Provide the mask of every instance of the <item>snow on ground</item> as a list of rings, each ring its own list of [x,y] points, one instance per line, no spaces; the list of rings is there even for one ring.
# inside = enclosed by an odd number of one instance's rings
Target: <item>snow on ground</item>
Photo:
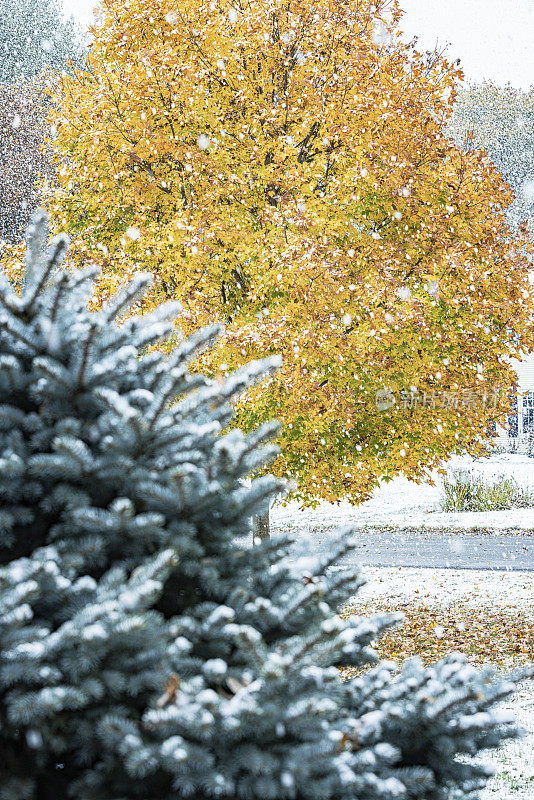
[[[476,527],[502,529],[512,528],[525,529],[534,529],[534,508],[526,508],[487,512],[439,512],[442,477],[436,472],[432,475],[436,485],[423,484],[419,485],[400,477],[377,488],[370,500],[358,506],[352,506],[343,500],[338,504],[322,503],[314,510],[308,509],[303,513],[298,502],[292,502],[284,507],[277,503],[271,510],[271,523],[274,531],[297,532],[307,529],[326,530],[342,525],[352,524],[356,527],[388,525],[398,527],[431,527],[440,528],[453,527],[468,529]],[[534,487],[534,458],[516,454],[502,454],[475,461],[467,457],[453,459],[446,465],[448,469],[459,468],[472,470],[487,477],[490,481],[501,475],[515,478],[519,484]]]
[[[520,684],[517,691],[502,705],[503,710],[511,711],[520,725],[527,731],[526,737],[520,740],[509,741],[498,751],[485,754],[485,761],[491,763],[496,771],[495,775],[490,781],[484,791],[480,792],[480,800],[533,800],[534,796],[534,681],[529,680]]]
[[[416,569],[406,568],[376,568],[366,567],[362,570],[369,582],[358,592],[358,601],[368,602],[386,598],[400,602],[412,600],[431,605],[462,601],[481,607],[487,605],[521,609],[534,614],[534,572],[498,572],[487,570]],[[504,747],[495,752],[489,751],[483,755],[484,761],[492,765],[496,773],[480,796],[480,800],[534,800],[534,680],[525,680],[519,686],[517,691],[502,704],[502,709],[513,713],[517,721],[527,732],[526,738],[507,742]]]
[[[437,472],[433,475],[437,485],[415,484],[401,477],[379,487],[370,500],[355,508],[344,501],[338,504],[321,503],[317,509],[301,510],[298,503],[273,506],[271,513],[271,525],[274,533],[291,532],[296,534],[310,530],[321,532],[343,525],[379,527],[383,525],[401,527],[451,528],[534,529],[534,508],[489,512],[444,513],[438,510],[441,493],[441,477]],[[479,607],[487,605],[521,609],[534,614],[534,572],[508,571],[365,567],[363,571],[368,581],[358,594],[358,600],[366,602],[386,598],[403,602],[414,600],[424,603],[446,605],[452,601],[472,603]],[[534,800],[534,680],[525,680],[519,687],[517,692],[502,705],[513,712],[517,720],[527,731],[526,739],[508,742],[500,751],[485,753],[485,760],[493,765],[497,773],[480,796],[480,800]],[[458,468],[471,469],[491,480],[501,475],[512,476],[521,484],[534,487],[534,459],[523,455],[504,454],[474,461],[469,458],[457,458],[447,464],[448,469]]]
[[[534,572],[454,569],[417,568],[397,567],[393,568],[375,567],[364,567],[362,571],[368,582],[359,591],[358,600],[366,603],[386,598],[402,603],[415,600],[421,603],[446,605],[452,602],[464,602],[474,603],[479,607],[486,605],[511,607],[534,612]]]

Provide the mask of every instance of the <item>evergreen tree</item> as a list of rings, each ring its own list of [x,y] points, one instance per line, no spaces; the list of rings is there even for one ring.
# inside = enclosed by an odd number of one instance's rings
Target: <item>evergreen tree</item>
[[[277,365],[274,361],[253,362],[221,383],[187,371],[187,362],[215,337],[216,328],[204,329],[180,343],[169,357],[149,348],[170,333],[178,308],[173,302],[145,317],[118,322],[149,282],[141,275],[97,313],[86,311],[95,269],[73,272],[58,269],[68,244],[61,235],[47,248],[42,214],[30,228],[24,282],[19,296],[4,278],[0,287],[0,794],[1,800],[170,800],[178,797],[319,800],[379,800],[464,798],[484,783],[488,771],[471,757],[517,733],[515,725],[492,708],[514,685],[473,668],[454,655],[428,669],[411,660],[399,671],[390,663],[378,664],[352,680],[341,681],[337,667],[375,661],[371,643],[394,620],[391,615],[343,620],[333,611],[362,584],[352,569],[326,570],[351,548],[345,537],[333,541],[328,557],[291,556],[291,540],[284,538],[247,548],[251,515],[262,511],[280,484],[267,475],[244,485],[242,479],[274,454],[272,424],[246,436],[237,430],[223,433],[231,418],[230,399]]]
[[[59,0],[0,0],[0,84],[9,84],[34,77],[44,69],[59,71],[66,69],[70,60],[81,62],[84,47],[81,33],[73,19],[65,19]]]

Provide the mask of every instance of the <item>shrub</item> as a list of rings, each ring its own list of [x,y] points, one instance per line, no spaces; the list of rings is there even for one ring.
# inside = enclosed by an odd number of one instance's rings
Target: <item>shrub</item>
[[[504,475],[496,476],[494,480],[488,481],[482,476],[470,470],[460,469],[455,469],[448,472],[443,482],[443,495],[441,501],[442,511],[490,511],[514,508],[522,508],[534,506],[534,492],[529,488],[520,486],[514,478]]]

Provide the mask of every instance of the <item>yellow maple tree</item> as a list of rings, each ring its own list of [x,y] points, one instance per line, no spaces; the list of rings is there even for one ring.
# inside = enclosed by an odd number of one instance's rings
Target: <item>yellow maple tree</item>
[[[281,455],[273,470],[293,480],[293,495],[312,505],[319,499],[359,501],[367,497],[379,480],[400,473],[419,481],[446,456],[464,449],[475,453],[495,420],[505,412],[514,375],[508,360],[533,349],[532,303],[524,241],[508,230],[503,213],[511,194],[484,154],[462,153],[444,133],[462,72],[439,53],[423,54],[400,36],[401,12],[395,0],[209,0],[105,0],[85,69],[63,78],[55,94],[53,118],[59,185],[49,201],[56,226],[70,230],[77,263],[89,259],[103,266],[97,302],[104,300],[137,269],[150,271],[156,280],[144,309],[171,297],[183,301],[182,328],[220,320],[226,333],[201,365],[215,374],[271,352],[283,353],[282,370],[238,404],[239,424],[248,428],[273,417],[282,420]]]

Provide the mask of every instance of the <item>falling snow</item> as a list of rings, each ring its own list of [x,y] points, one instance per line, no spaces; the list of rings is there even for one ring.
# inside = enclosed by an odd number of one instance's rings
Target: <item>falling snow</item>
[[[140,230],[136,227],[131,226],[126,229],[126,234],[132,241],[136,241],[140,238],[141,234]]]
[[[280,385],[272,376],[250,395],[278,387],[266,402],[270,416],[279,414],[289,439],[308,424],[309,437],[297,441],[287,487],[300,492],[295,475],[310,482],[301,496],[318,499],[314,509],[280,499],[270,511],[271,534],[296,537],[290,568],[303,575],[307,592],[318,591],[319,579],[312,573],[316,553],[328,552],[334,528],[351,526],[357,547],[350,563],[362,565],[369,581],[357,598],[370,603],[384,597],[394,608],[413,601],[442,608],[460,600],[469,608],[533,613],[534,508],[443,512],[443,472],[437,470],[439,444],[446,440],[449,453],[465,452],[460,434],[438,407],[426,429],[420,430],[413,397],[421,395],[419,380],[434,403],[446,381],[457,388],[468,373],[471,394],[483,383],[485,396],[502,373],[509,389],[508,351],[490,361],[498,342],[520,340],[525,353],[534,341],[509,310],[531,308],[526,237],[513,255],[526,258],[519,287],[514,282],[521,270],[495,262],[494,244],[534,229],[534,94],[487,84],[455,89],[427,51],[425,78],[408,47],[389,76],[397,42],[388,19],[374,19],[356,64],[370,51],[384,71],[366,72],[372,92],[359,96],[336,58],[322,76],[313,45],[300,32],[298,14],[280,32],[270,16],[259,53],[274,53],[286,76],[278,86],[274,66],[265,85],[252,86],[243,31],[251,21],[243,7],[224,6],[217,21],[225,43],[201,60],[202,79],[188,96],[179,96],[181,81],[190,80],[180,62],[159,61],[148,43],[132,60],[149,90],[179,75],[161,107],[157,91],[138,99],[132,135],[113,119],[111,143],[105,142],[105,173],[90,178],[91,158],[79,164],[68,148],[58,155],[54,148],[64,129],[60,110],[51,123],[52,95],[73,66],[84,65],[89,41],[55,1],[0,0],[0,256],[18,242],[34,208],[61,185],[65,209],[85,179],[90,180],[92,257],[133,272],[128,253],[156,275],[159,294],[182,300],[183,285],[169,275],[177,252],[193,273],[186,305],[197,291],[201,301],[197,320],[213,322],[217,315],[240,344],[226,361],[214,356],[212,373],[219,382],[243,359],[282,350],[289,331]],[[213,709],[228,699],[228,727],[239,702],[253,710],[254,684],[231,677],[226,655],[205,660],[201,673],[214,687],[197,692],[192,717],[209,726]],[[531,758],[513,742],[492,758],[500,772],[480,796],[487,800],[525,800],[534,777]],[[468,470],[488,480],[505,476],[534,491],[534,442],[529,455],[454,456],[443,468]],[[184,17],[177,9],[142,19],[151,39],[167,41],[170,54]],[[478,242],[470,214],[480,184],[500,186],[482,201],[496,227]],[[388,475],[358,506],[349,492],[374,469]],[[202,622],[236,633],[234,607],[218,605]],[[532,727],[533,689],[526,684],[509,704]],[[109,639],[108,619],[84,627],[83,642],[95,648]],[[158,714],[172,713],[181,678],[173,675],[157,705]],[[218,117],[208,102],[212,85],[232,93],[232,106]],[[406,480],[424,446],[433,483]],[[165,741],[161,754],[181,764],[189,757],[181,736]],[[377,424],[399,410],[399,396],[412,420],[398,431]],[[287,798],[295,794],[299,771],[292,763],[277,776]],[[26,751],[39,753],[45,743],[40,731],[29,726],[22,734]],[[375,710],[359,720],[366,735],[380,732],[384,712]],[[417,97],[421,85],[429,95],[406,125],[404,97]],[[450,152],[452,144],[470,166],[457,185]],[[205,37],[200,18],[190,22],[186,39],[197,46]],[[234,207],[237,193],[255,200],[233,217],[215,214]],[[23,641],[16,655],[37,659],[44,644]],[[95,80],[89,116],[103,103],[105,81]],[[251,653],[261,634],[250,624],[239,632]],[[96,591],[97,581],[86,575],[73,584],[79,595]],[[249,613],[271,614],[272,602],[263,597],[248,606]],[[534,437],[534,386],[525,401],[526,419]],[[284,666],[281,654],[273,652],[264,666],[275,674]],[[424,129],[418,150],[405,157],[419,121]],[[194,181],[206,191],[217,185],[206,213]],[[458,334],[470,360],[457,348],[448,358],[449,336]],[[136,590],[120,595],[125,608],[135,608],[140,600]],[[342,628],[341,615],[323,622],[323,635]],[[435,641],[446,640],[446,626],[439,621],[430,628]],[[11,577],[24,587],[23,560],[12,566]],[[289,411],[279,404],[281,396],[309,404]],[[336,466],[335,503],[320,499],[331,496],[332,451]],[[389,778],[382,788],[394,797],[402,785]],[[87,136],[97,152],[105,126]],[[173,646],[188,653],[192,642],[180,635]],[[342,86],[335,125],[327,119]],[[428,156],[436,159],[424,180],[418,181]],[[307,176],[294,187],[288,180],[302,169]],[[274,732],[282,741],[289,730],[277,721]],[[133,175],[134,193],[124,195],[128,174]],[[248,245],[245,221],[254,229],[254,245]],[[340,757],[340,781],[352,780]],[[197,104],[207,114],[189,124]],[[434,134],[441,148],[423,150]],[[317,96],[328,110],[317,120]],[[259,247],[275,242],[263,262]],[[443,319],[458,319],[458,330],[443,325]],[[248,318],[239,316],[249,298],[252,309]],[[358,415],[372,396],[372,414]],[[512,191],[505,202],[500,174]],[[495,289],[506,313],[492,304]],[[118,204],[118,217],[112,217],[110,195]],[[338,561],[327,568],[330,576],[342,567]],[[207,285],[211,269],[220,285]],[[231,257],[219,245],[232,241]],[[307,26],[321,22],[318,11]],[[120,47],[128,52],[127,31]],[[509,788],[511,774],[520,790]]]

